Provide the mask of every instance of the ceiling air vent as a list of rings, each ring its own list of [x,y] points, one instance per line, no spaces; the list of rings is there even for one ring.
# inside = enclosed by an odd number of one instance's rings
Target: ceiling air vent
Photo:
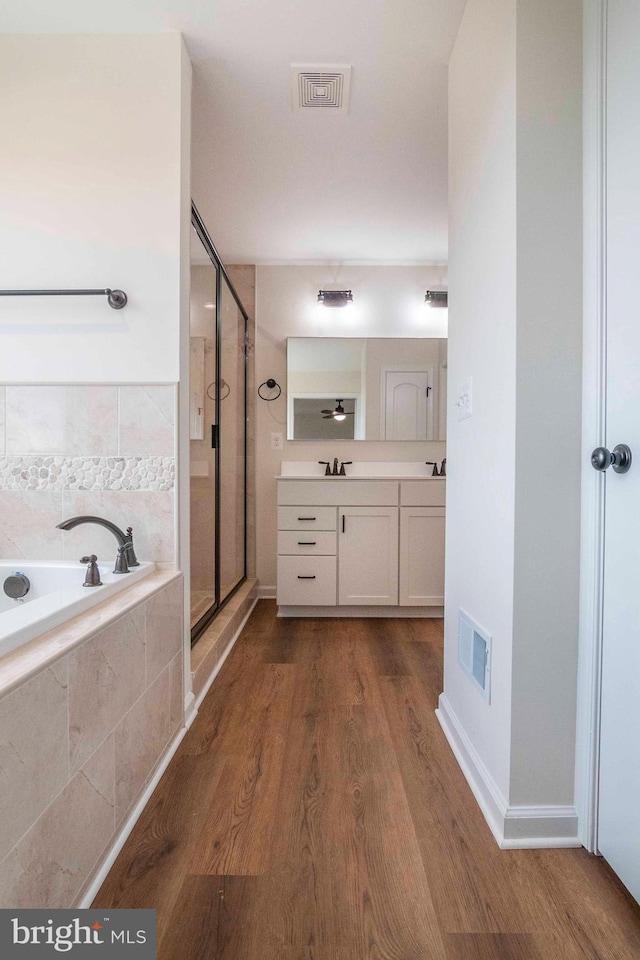
[[[294,109],[313,109],[317,108],[339,110],[346,112],[348,107],[351,67],[343,65],[309,65],[295,64],[291,66],[292,100]]]

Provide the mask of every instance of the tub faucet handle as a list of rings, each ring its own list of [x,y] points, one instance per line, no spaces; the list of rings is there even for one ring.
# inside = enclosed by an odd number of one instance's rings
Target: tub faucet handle
[[[127,550],[127,562],[129,567],[139,566],[140,565],[135,553],[133,542],[133,529],[130,525],[127,529],[125,543]]]
[[[115,574],[126,574],[130,572],[127,560],[127,544],[125,543],[118,547],[117,555],[113,572]]]
[[[93,587],[102,585],[102,581],[100,579],[99,569],[97,565],[97,556],[93,554],[91,555],[80,558],[80,562],[88,564],[83,585],[86,587]]]

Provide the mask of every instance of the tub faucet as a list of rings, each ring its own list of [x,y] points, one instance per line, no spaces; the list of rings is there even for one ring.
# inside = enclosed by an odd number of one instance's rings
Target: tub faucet
[[[132,528],[128,528],[126,534],[117,526],[110,521],[96,516],[87,515],[70,518],[58,524],[57,528],[64,530],[69,530],[83,524],[94,524],[102,526],[109,530],[116,538],[118,545],[118,550],[114,573],[129,573],[129,566],[139,566],[133,547]]]

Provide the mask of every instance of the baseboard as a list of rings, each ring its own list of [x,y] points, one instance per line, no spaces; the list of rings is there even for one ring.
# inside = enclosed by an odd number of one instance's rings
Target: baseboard
[[[376,606],[279,606],[277,612],[277,616],[283,618],[302,618],[306,617],[321,618],[442,618],[444,614],[443,607],[422,607]]]
[[[504,835],[501,847],[505,849],[567,847],[579,847],[583,845],[578,836],[578,820],[576,808],[572,806],[536,806],[510,805],[505,814]]]
[[[185,725],[188,730],[197,716],[196,699],[194,694],[191,690],[185,700]]]
[[[130,815],[124,823],[101,864],[77,906],[81,909],[90,907],[119,854],[145,808],[155,789],[188,730],[188,726],[185,725],[178,731],[157,767],[155,772]]]
[[[225,648],[221,656],[209,677],[207,679],[202,689],[195,700],[194,709],[194,716],[197,712],[199,707],[212,685],[221,668],[234,646],[255,607],[259,597],[254,597],[246,614]]]
[[[451,748],[475,798],[500,849],[521,849],[571,847],[582,846],[577,834],[578,822],[575,808],[570,806],[509,805],[468,737],[445,695],[441,693],[436,715]]]
[[[259,585],[257,588],[257,599],[276,599],[276,585]]]

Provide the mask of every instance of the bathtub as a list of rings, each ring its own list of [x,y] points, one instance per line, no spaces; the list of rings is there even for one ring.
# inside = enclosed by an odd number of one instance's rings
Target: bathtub
[[[113,564],[98,564],[103,585],[89,588],[83,587],[85,565],[78,563],[25,561],[0,561],[0,657],[96,605],[152,573],[156,566],[152,563],[141,563],[128,574],[116,575],[112,573]],[[25,574],[31,585],[28,593],[22,601],[9,599],[2,588],[6,578],[17,572]]]

